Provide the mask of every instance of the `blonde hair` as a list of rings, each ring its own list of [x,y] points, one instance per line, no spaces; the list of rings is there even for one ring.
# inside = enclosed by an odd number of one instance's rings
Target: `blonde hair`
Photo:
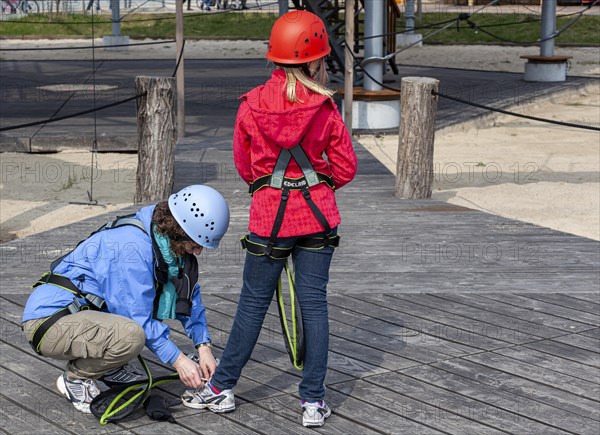
[[[307,65],[305,69],[301,66],[294,67],[279,65],[279,67],[286,73],[286,86],[284,90],[284,93],[288,101],[293,102],[298,102],[302,103],[303,101],[298,98],[296,91],[296,84],[298,82],[305,88],[315,93],[329,97],[333,96],[334,92],[325,86],[328,80],[327,72],[326,72],[323,58],[321,58],[315,78],[311,78],[306,75],[305,70],[309,66]]]

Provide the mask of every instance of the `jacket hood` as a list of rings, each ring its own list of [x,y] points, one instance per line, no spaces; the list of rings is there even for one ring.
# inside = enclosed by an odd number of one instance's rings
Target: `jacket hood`
[[[264,84],[239,97],[247,102],[251,115],[259,129],[268,142],[288,149],[298,144],[305,134],[313,119],[323,105],[334,104],[331,98],[307,90],[301,84],[297,83],[296,91],[300,102],[293,103],[288,101],[285,97],[286,75],[282,70],[274,70],[271,79]]]
[[[135,218],[141,220],[144,225],[146,229],[147,234],[151,234],[152,229],[151,227],[151,223],[154,210],[156,208],[156,204],[151,205],[142,208],[136,213]]]

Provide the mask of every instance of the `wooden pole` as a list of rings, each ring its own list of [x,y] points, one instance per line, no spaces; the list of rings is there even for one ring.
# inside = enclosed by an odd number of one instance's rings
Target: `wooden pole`
[[[176,75],[177,87],[177,130],[178,138],[185,138],[185,101],[184,66],[184,56],[182,55]],[[176,55],[175,62],[177,62],[183,47],[184,35],[183,6],[183,0],[176,0]]]
[[[401,81],[401,117],[400,124],[395,197],[408,199],[423,198],[430,198],[432,193],[433,173],[433,158],[435,121],[437,109],[437,96],[432,95],[432,91],[438,91],[439,81],[435,79],[423,77],[404,77]]]
[[[136,184],[135,203],[144,203],[166,199],[172,191],[174,180],[174,152],[177,139],[175,107],[175,79],[168,77],[137,76],[135,80],[136,94],[146,94],[137,100],[138,161]]]
[[[344,118],[345,124],[351,136],[353,127],[352,123],[353,113],[352,107],[353,105],[353,65],[354,61],[352,55],[354,40],[354,9],[355,0],[346,0],[345,7],[345,41],[346,48],[345,52],[344,69]]]

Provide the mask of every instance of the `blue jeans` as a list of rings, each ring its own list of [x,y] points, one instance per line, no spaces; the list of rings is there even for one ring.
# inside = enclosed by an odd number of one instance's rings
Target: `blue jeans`
[[[329,336],[327,301],[327,286],[329,278],[329,270],[334,248],[328,247],[317,250],[310,250],[294,247],[292,251],[295,273],[295,290],[301,309],[305,339],[304,367],[299,388],[300,399],[311,401],[323,400],[325,393],[324,380],[326,376]],[[235,386],[241,374],[242,369],[249,359],[259,336],[264,319],[285,264],[285,260],[274,260],[266,256],[257,256],[247,253],[244,267],[242,288],[236,314],[230,335],[219,365],[212,378],[212,384],[219,389],[230,389]],[[277,239],[276,247],[293,247],[299,237]],[[266,244],[269,239],[250,234],[250,241]]]

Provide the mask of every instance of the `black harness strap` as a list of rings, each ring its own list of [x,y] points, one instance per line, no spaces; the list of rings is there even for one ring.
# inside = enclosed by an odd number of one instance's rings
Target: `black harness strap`
[[[60,319],[72,313],[67,308],[63,308],[55,313],[44,321],[37,327],[31,340],[30,344],[34,350],[37,354],[41,355],[40,347],[43,339],[46,334],[52,325],[53,325]]]
[[[257,179],[249,185],[249,194],[252,195],[262,188],[270,186],[272,175],[268,174]],[[283,177],[283,186],[289,187],[289,190],[301,190],[303,186],[307,184],[307,181],[304,176],[297,178]],[[325,183],[332,189],[334,189],[334,185],[333,178],[319,172],[316,172],[316,176],[318,180],[317,184],[321,183]]]

